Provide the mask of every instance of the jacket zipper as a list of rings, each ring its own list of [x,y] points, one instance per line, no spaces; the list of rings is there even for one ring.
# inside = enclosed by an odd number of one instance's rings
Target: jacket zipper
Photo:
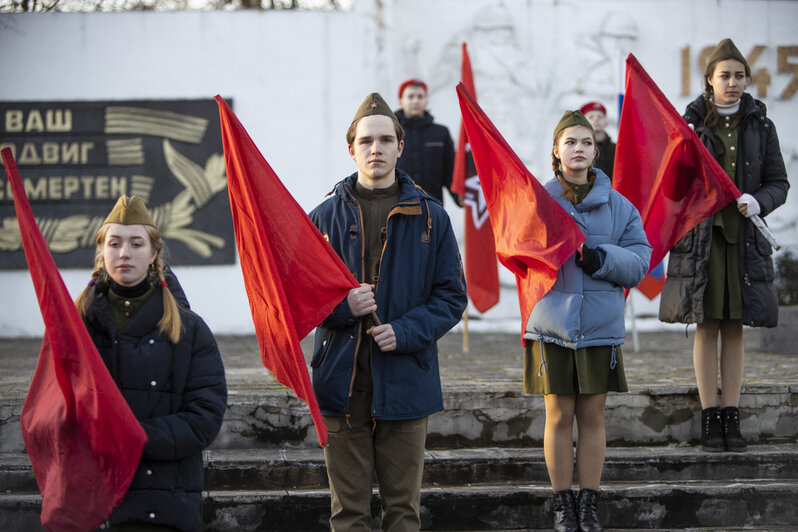
[[[360,343],[362,339],[361,331],[362,327],[359,319],[356,326],[357,332],[357,339],[353,359],[353,364],[348,391],[348,398],[351,402],[353,391],[354,382],[357,370],[357,364],[359,348]],[[361,271],[360,269],[361,278],[359,282],[363,282],[362,280],[364,275],[365,261],[363,243],[363,222],[362,211],[359,204],[350,190],[346,186],[348,194],[354,203],[357,209],[360,224],[361,254]],[[346,426],[351,426],[349,422],[350,417],[350,413],[347,413],[346,418]]]
[[[389,230],[390,218],[397,213],[399,204],[398,204],[392,208],[386,219],[386,226],[385,242],[384,242],[381,250],[379,263],[380,271],[381,272],[382,262],[387,246],[390,232]],[[372,394],[372,420],[373,424],[372,431],[376,429],[376,418],[373,417],[375,413],[374,404],[374,397]],[[378,290],[379,282],[382,277],[381,273],[380,273],[375,283],[375,300]],[[428,211],[428,224],[427,234],[429,233],[431,226],[431,219]],[[371,367],[372,350],[369,348],[370,366]],[[411,205],[415,202],[403,204],[406,205]],[[374,378],[372,374],[372,383]],[[417,204],[420,205],[420,200]]]
[[[365,273],[365,259],[363,243],[363,222],[362,211],[358,202],[349,187],[345,185],[345,187],[349,196],[357,207],[361,233],[361,277],[360,281],[362,284]],[[355,377],[357,369],[357,360],[360,342],[362,341],[362,327],[360,322],[357,327],[357,340],[353,360],[353,366],[348,391],[348,398],[351,402]],[[388,236],[386,231],[386,240],[383,244],[380,256],[380,266],[387,246]],[[399,204],[390,210],[386,222],[386,229],[391,216],[395,213]],[[351,413],[347,412],[345,419],[346,426],[351,428],[350,419]],[[428,226],[431,226],[431,219],[428,211]],[[375,284],[375,298],[376,296],[379,280]],[[415,202],[411,202],[404,205],[411,205]],[[369,355],[371,358],[371,350],[369,350]],[[372,411],[374,410],[372,402]]]

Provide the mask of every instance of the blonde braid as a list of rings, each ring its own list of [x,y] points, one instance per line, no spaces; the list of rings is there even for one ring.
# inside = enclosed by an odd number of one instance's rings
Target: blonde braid
[[[161,288],[164,310],[163,315],[158,324],[160,331],[167,336],[172,343],[177,343],[182,333],[182,320],[180,314],[180,310],[176,300],[168,287],[163,271],[164,267],[162,255],[165,245],[157,229],[151,226],[145,226],[155,249],[157,250],[156,258],[150,267]]]
[[[97,246],[95,251],[94,266],[89,283],[87,285],[75,300],[75,304],[82,319],[86,319],[90,305],[95,289],[95,283],[105,277],[106,274],[104,265],[104,261],[102,251],[102,245],[104,241],[107,230],[107,225],[103,225],[98,231],[96,237]]]
[[[86,319],[91,300],[95,289],[96,282],[100,279],[104,272],[104,270],[96,269],[92,272],[90,280],[86,287],[81,292],[75,301],[75,305],[82,319]]]

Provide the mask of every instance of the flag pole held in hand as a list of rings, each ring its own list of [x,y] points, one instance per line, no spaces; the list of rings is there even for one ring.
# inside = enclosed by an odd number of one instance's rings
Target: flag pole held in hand
[[[781,246],[777,242],[767,226],[761,218],[757,215],[750,217],[751,220],[764,237],[766,238],[773,248],[773,249],[777,251],[781,250]]]

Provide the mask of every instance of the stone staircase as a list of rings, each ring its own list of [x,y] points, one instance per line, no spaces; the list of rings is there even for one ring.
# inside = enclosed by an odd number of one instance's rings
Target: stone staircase
[[[788,384],[772,382],[754,375],[747,381],[741,401],[742,428],[750,446],[746,453],[704,453],[696,445],[700,413],[694,386],[669,376],[662,379],[648,373],[645,385],[632,385],[630,393],[609,395],[606,418],[608,445],[599,513],[608,530],[701,531],[798,531],[798,384],[794,382],[798,359],[781,357],[777,359],[758,358],[754,362],[775,365]],[[503,530],[551,530],[550,489],[542,451],[543,417],[542,397],[520,395],[515,356],[468,369],[481,377],[469,383],[449,366],[445,395],[447,410],[430,418],[422,501],[422,529],[472,531]],[[308,531],[328,529],[329,495],[323,457],[304,404],[279,385],[264,386],[258,366],[237,367],[225,354],[231,392],[225,424],[213,447],[206,452],[205,531]],[[41,531],[38,515],[41,502],[29,462],[14,432],[20,430],[13,418],[13,393],[0,396],[0,408],[6,421],[0,426],[0,531]],[[379,527],[379,498],[375,489],[372,502],[374,528]],[[636,370],[627,353],[627,378]],[[250,350],[250,344],[227,347],[238,352]],[[658,361],[668,366],[668,358],[661,354]],[[442,366],[448,357],[442,345]],[[506,379],[496,366],[505,368]]]

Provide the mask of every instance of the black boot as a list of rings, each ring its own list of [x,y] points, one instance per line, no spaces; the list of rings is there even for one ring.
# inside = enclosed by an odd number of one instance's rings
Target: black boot
[[[578,504],[579,530],[582,532],[600,532],[604,530],[599,521],[597,513],[598,491],[590,489],[581,489],[579,493]]]
[[[725,447],[727,451],[738,452],[746,451],[746,443],[740,432],[739,411],[737,407],[724,407],[721,411],[721,423],[722,431],[725,442]]]
[[[556,491],[553,498],[554,522],[554,532],[579,532],[579,528],[577,521],[574,494],[571,489]]]
[[[717,452],[725,450],[725,445],[721,423],[721,410],[717,407],[713,407],[702,410],[701,444],[704,451]]]

